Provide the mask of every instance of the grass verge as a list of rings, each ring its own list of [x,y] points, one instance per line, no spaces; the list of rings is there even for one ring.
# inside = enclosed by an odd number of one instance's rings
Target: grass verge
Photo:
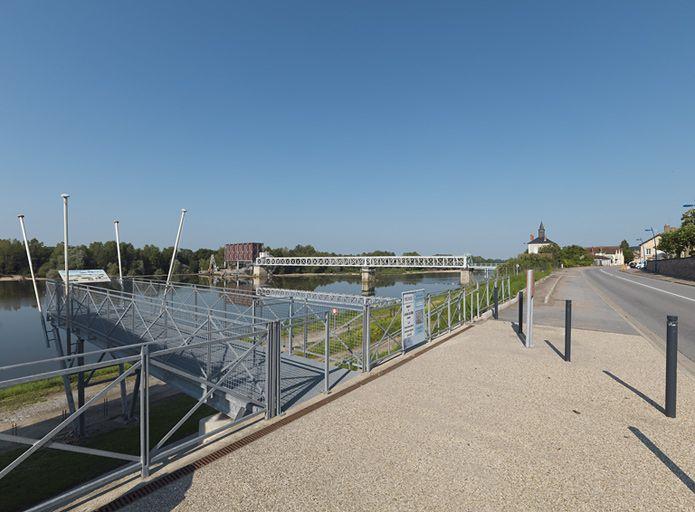
[[[22,510],[128,463],[124,461],[51,449],[41,449],[0,480],[0,510],[7,512]],[[151,405],[150,424],[151,447],[197,402],[186,395],[177,395]],[[120,428],[92,436],[80,444],[87,447],[137,455],[139,451],[139,423],[135,422]],[[169,442],[177,441],[197,431],[199,420],[216,412],[210,407],[203,405],[190,417],[172,437]],[[27,449],[20,448],[0,454],[0,468],[4,468]]]

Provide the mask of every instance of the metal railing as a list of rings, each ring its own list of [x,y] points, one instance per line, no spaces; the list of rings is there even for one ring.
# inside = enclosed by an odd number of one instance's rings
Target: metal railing
[[[52,342],[62,349],[59,328],[100,348],[85,352],[66,343],[67,355],[0,368],[0,388],[57,377],[63,378],[68,396],[72,397],[71,378],[84,383],[84,376],[108,367],[119,367],[118,375],[87,399],[84,394],[56,426],[39,439],[1,433],[0,440],[31,446],[0,471],[1,479],[39,450],[47,447],[124,461],[123,467],[40,505],[37,509],[49,509],[136,470],[144,476],[163,465],[173,456],[197,448],[209,438],[260,414],[269,419],[317,392],[329,392],[334,385],[359,370],[365,372],[404,352],[401,331],[402,305],[400,299],[363,300],[303,292],[280,297],[233,291],[227,288],[136,280],[109,287],[71,284],[69,295],[61,282],[47,281],[45,301],[47,329],[53,332]],[[64,442],[61,435],[111,390],[121,388],[122,406],[139,418],[139,452],[123,452]],[[509,278],[489,280],[476,286],[426,295],[426,341],[432,341],[480,317],[493,307],[493,290],[496,285],[500,302],[511,299],[510,282]],[[193,398],[194,404],[157,440],[150,439],[151,379],[156,379]],[[230,421],[210,432],[174,441],[179,430],[204,404],[228,415]],[[4,371],[28,370],[28,375],[2,380]],[[57,370],[30,372],[32,366],[45,369],[47,364],[56,366]],[[126,391],[126,381],[134,381],[131,394]]]

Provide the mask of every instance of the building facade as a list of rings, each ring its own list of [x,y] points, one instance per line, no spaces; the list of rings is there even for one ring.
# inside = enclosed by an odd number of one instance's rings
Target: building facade
[[[595,246],[591,247],[585,247],[586,251],[591,255],[594,261],[594,265],[599,266],[617,266],[625,264],[624,255],[622,249],[618,246]]]
[[[527,252],[530,254],[538,254],[541,248],[547,246],[554,244],[554,242],[547,238],[545,228],[543,222],[541,222],[538,229],[538,233],[536,237],[532,234],[530,236],[530,240],[527,244]]]

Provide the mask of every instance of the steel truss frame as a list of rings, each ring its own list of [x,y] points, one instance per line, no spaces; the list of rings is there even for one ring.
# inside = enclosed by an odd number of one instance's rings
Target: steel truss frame
[[[495,270],[496,266],[492,265],[469,265],[470,254],[461,256],[325,256],[303,257],[287,257],[259,256],[254,263],[258,266],[302,266],[335,267],[389,268],[426,268]]]

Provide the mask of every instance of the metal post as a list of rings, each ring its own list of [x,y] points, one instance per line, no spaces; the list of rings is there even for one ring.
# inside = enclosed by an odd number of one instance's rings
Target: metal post
[[[289,315],[288,338],[288,354],[292,355],[293,351],[293,330],[294,302],[294,298],[290,296],[289,307]]]
[[[328,394],[330,390],[329,376],[330,368],[329,364],[330,350],[330,319],[329,314],[327,311],[325,314],[325,330],[324,365],[324,389],[326,394]]]
[[[519,291],[518,294],[518,332],[520,335],[523,331],[523,320],[524,304],[524,300],[523,291]]]
[[[171,261],[166,283],[165,292],[169,287],[171,280],[178,250],[181,235],[186,209],[181,209],[180,219],[178,228],[174,247]]]
[[[565,342],[564,357],[565,361],[570,362],[571,360],[571,329],[572,307],[572,300],[565,300]]]
[[[511,291],[510,282],[510,278],[508,275],[507,280],[507,298],[510,299],[511,299]]]
[[[667,318],[667,336],[666,359],[666,367],[665,412],[666,416],[672,418],[676,418],[677,384],[677,369],[678,347],[678,317],[669,315]]]
[[[486,307],[489,307],[490,305],[490,282],[488,278],[486,281]]]
[[[64,243],[64,250],[65,292],[66,333],[66,343],[67,355],[71,355],[72,351],[71,336],[71,309],[69,285],[69,262],[68,247],[69,243],[68,220],[68,194],[62,194],[63,204]]]
[[[480,293],[478,292],[476,292],[476,296],[477,314],[478,319],[480,316]]]
[[[449,291],[447,295],[447,329],[449,333],[451,330],[452,325],[451,320],[451,292]]]
[[[432,307],[431,300],[431,296],[429,293],[427,296],[427,322],[428,336],[428,340],[431,341],[433,337],[432,338],[431,319],[431,313]]]
[[[466,294],[465,287],[462,293],[463,299],[462,312],[463,310],[463,321],[465,324],[466,318],[466,311],[467,307],[466,300]]]
[[[141,349],[140,395],[140,441],[141,463],[141,477],[146,479],[149,475],[150,457],[149,434],[149,345],[143,345]]]
[[[85,403],[85,378],[83,371],[79,371],[78,374],[77,383],[78,409],[82,408]],[[77,365],[81,367],[84,365],[84,356],[81,355],[84,353],[84,341],[81,337],[77,337],[77,354],[78,352]],[[85,433],[85,414],[78,416],[77,429],[78,438],[84,437]]]
[[[461,325],[463,324],[463,297],[465,294],[465,289],[462,289],[459,294],[458,306],[459,316],[458,324]]]
[[[303,341],[303,352],[305,357],[306,357],[308,341],[308,323],[309,315],[308,300],[309,299],[305,298],[305,313],[304,318]]]
[[[122,414],[123,418],[127,418],[128,414],[127,395],[127,388],[126,379],[123,379],[120,383],[121,407]],[[119,377],[123,374],[125,370],[125,366],[122,362],[118,365],[119,373]]]
[[[116,241],[117,255],[119,274],[119,280],[122,287],[123,283],[123,278],[122,265],[120,245],[119,220],[114,220],[114,225]]]
[[[42,308],[36,280],[34,272],[32,260],[24,223],[24,214],[19,214],[18,216],[26,252],[29,268],[36,300],[37,308],[40,314],[42,314]]]
[[[362,366],[363,372],[367,372],[371,371],[371,363],[370,344],[371,340],[370,331],[370,310],[371,308],[369,303],[365,303],[363,310],[363,335],[362,339],[363,349],[363,359]]]
[[[493,289],[493,296],[494,310],[493,309],[494,316],[493,314],[494,319],[498,319],[499,304],[498,289],[497,285],[496,284]]]
[[[527,347],[533,347],[533,312],[535,288],[534,271],[530,268],[527,272],[526,292],[528,303],[526,325],[527,323],[526,344]]]

